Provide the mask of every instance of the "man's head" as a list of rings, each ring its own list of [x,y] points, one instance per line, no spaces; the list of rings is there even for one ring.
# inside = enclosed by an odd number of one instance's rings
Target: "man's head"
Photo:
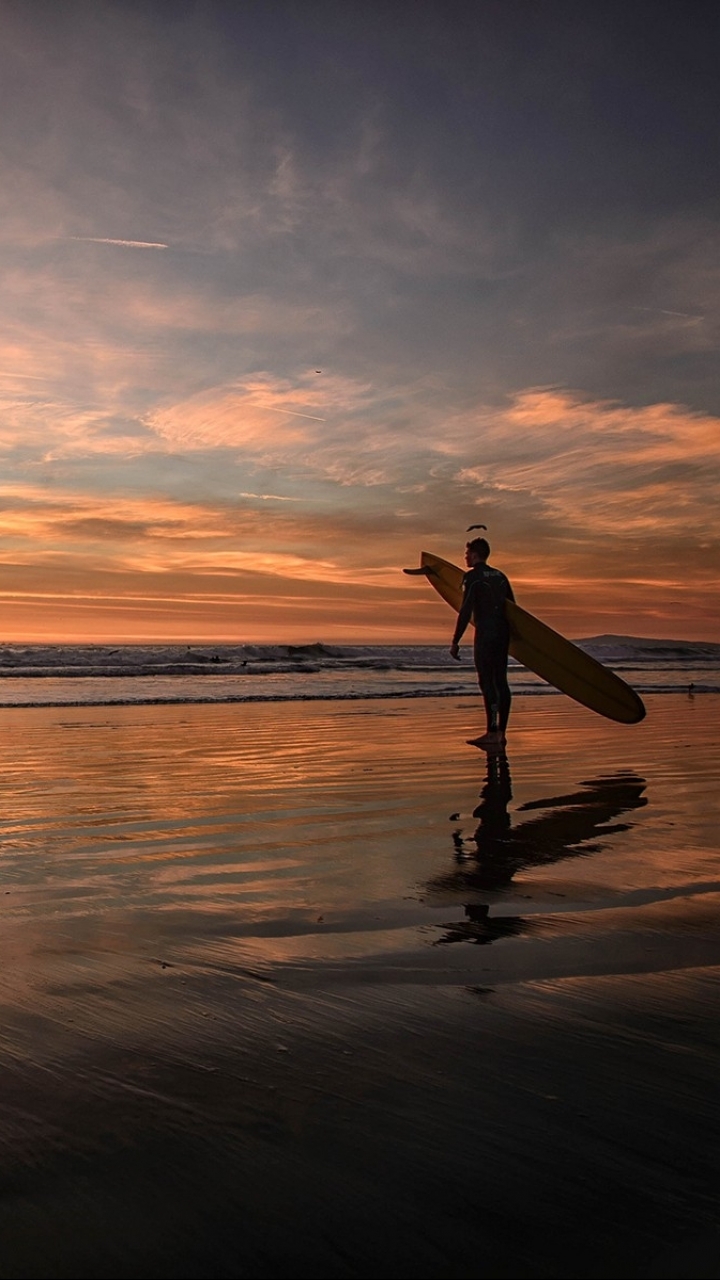
[[[490,553],[490,546],[486,539],[479,537],[469,541],[466,545],[465,555],[466,563],[470,566],[474,566],[486,562]]]

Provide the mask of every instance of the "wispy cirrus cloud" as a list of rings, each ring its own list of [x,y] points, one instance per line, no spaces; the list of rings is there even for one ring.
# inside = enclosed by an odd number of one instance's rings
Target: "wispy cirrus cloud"
[[[320,443],[326,436],[319,425],[330,421],[335,430],[371,398],[371,388],[347,378],[328,376],[323,378],[309,371],[302,371],[292,380],[273,377],[269,372],[261,372],[227,387],[215,388],[149,413],[145,420],[149,428],[174,446],[188,449],[218,446],[253,450],[271,458],[280,455],[289,448]],[[278,421],[273,414],[302,421]]]
[[[667,537],[671,530],[720,535],[720,419],[667,404],[632,407],[609,402],[589,401],[557,389],[536,389],[517,396],[508,408],[485,424],[482,436],[488,461],[462,468],[456,475],[460,485],[482,485],[506,494],[506,501],[526,494],[538,500],[548,518],[567,529],[582,529],[586,534],[611,536],[644,529]]]
[[[271,493],[257,493],[244,491],[240,491],[239,496],[242,498],[262,501],[295,502],[302,501],[302,499],[297,497],[291,497],[287,495],[279,495]]]

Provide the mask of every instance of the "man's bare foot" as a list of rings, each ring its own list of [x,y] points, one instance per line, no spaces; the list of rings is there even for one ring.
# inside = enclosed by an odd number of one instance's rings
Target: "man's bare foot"
[[[500,730],[487,732],[483,735],[475,739],[469,740],[467,744],[489,749],[500,748],[506,746],[506,738],[504,733]]]

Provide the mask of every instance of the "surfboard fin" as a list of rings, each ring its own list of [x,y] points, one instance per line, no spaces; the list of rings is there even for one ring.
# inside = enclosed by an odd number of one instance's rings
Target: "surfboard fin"
[[[414,576],[425,576],[427,577],[436,572],[431,567],[422,566],[417,568],[404,568],[403,573]]]

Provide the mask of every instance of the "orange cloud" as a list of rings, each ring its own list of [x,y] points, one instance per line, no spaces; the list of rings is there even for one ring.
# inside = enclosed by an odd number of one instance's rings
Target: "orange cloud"
[[[265,374],[180,399],[147,412],[138,437],[108,434],[94,411],[71,407],[15,393],[0,400],[0,444],[35,446],[36,458],[23,462],[26,477],[44,459],[62,457],[67,465],[53,470],[45,485],[18,480],[0,485],[0,566],[7,577],[18,569],[161,580],[181,574],[188,582],[205,583],[210,601],[231,580],[269,584],[289,605],[296,590],[336,593],[338,630],[358,614],[348,591],[371,593],[362,598],[368,627],[380,626],[373,609],[384,609],[389,590],[390,614],[413,598],[424,634],[443,635],[444,618],[420,587],[400,580],[399,568],[415,564],[423,547],[460,560],[466,525],[482,519],[489,527],[495,558],[509,571],[526,605],[564,630],[612,630],[625,611],[645,619],[645,633],[698,635],[713,626],[709,594],[718,582],[714,549],[720,524],[719,420],[676,405],[628,406],[591,400],[554,388],[532,388],[501,406],[480,405],[439,419],[436,404],[418,394],[410,410],[397,394],[383,401],[366,384],[307,372],[291,380]],[[156,475],[156,491],[150,497],[132,493],[88,492],[78,488],[82,468],[74,473],[72,459],[147,455],[146,476]],[[153,455],[203,450],[203,485],[229,497],[175,498],[162,490],[167,468],[147,471]],[[587,617],[606,624],[580,628],[583,606]],[[238,470],[234,495],[228,465]]]
[[[369,395],[369,389],[348,379],[327,377],[323,380],[306,373],[292,382],[274,378],[268,374],[259,374],[231,386],[202,393],[146,415],[145,422],[150,429],[177,448],[230,447],[245,450],[249,448],[268,456],[280,456],[288,446],[306,445],[324,440],[325,435],[315,423],[320,424],[330,419],[345,421]]]

